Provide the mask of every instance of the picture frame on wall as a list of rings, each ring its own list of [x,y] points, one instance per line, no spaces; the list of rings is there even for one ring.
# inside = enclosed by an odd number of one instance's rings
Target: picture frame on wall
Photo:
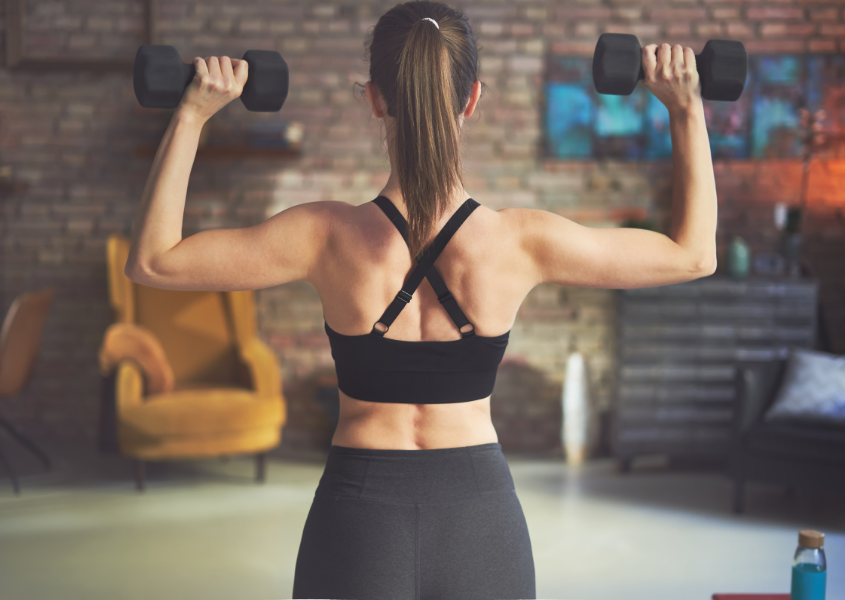
[[[822,132],[830,139],[841,139],[845,132],[845,54],[803,54],[751,55],[744,93],[734,102],[704,100],[704,110],[712,156],[717,160],[730,160],[800,158],[802,153],[800,111],[825,109],[827,116]],[[548,54],[544,86],[544,127],[545,159],[550,160],[601,160],[606,159],[640,161],[670,160],[672,155],[668,110],[640,83],[629,96],[598,95],[592,80],[591,58],[583,56]]]

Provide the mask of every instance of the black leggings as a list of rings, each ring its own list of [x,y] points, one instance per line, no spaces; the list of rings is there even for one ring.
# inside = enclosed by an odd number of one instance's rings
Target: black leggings
[[[536,599],[533,556],[526,522],[499,442],[466,447],[420,450],[365,449],[331,446],[325,468],[306,521],[296,563],[293,598],[379,600],[453,600]]]

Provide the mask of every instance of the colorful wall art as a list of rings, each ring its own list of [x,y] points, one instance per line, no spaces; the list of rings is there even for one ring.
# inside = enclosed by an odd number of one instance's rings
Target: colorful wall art
[[[758,55],[749,57],[749,70],[744,92],[737,102],[704,101],[704,106],[712,155],[716,159],[779,158],[798,157],[801,152],[799,121],[801,108],[826,111],[825,130],[845,133],[845,55]],[[550,158],[589,160],[607,158],[626,160],[658,160],[671,158],[671,140],[668,110],[640,83],[629,97],[597,94],[592,81],[592,58],[550,55],[548,59],[545,86],[545,109],[546,155]]]

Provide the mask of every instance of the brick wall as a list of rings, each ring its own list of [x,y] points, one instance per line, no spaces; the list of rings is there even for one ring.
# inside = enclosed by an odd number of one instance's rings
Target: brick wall
[[[106,293],[104,243],[111,231],[128,233],[153,159],[133,157],[135,145],[160,141],[169,113],[138,107],[128,74],[0,71],[0,162],[29,188],[2,196],[3,315],[18,292],[54,284],[59,292],[46,328],[41,358],[31,387],[20,398],[0,404],[2,414],[33,435],[71,437],[88,443],[95,437],[100,386],[95,354],[111,315]],[[634,32],[643,44],[667,40],[691,46],[697,53],[711,36],[741,39],[751,53],[845,52],[845,5],[840,1],[711,1],[646,2],[593,0],[574,2],[476,0],[462,3],[482,45],[481,64],[486,96],[472,122],[465,155],[466,187],[477,200],[494,209],[510,206],[543,207],[589,226],[612,226],[625,216],[651,214],[668,226],[671,205],[671,165],[664,163],[560,162],[542,160],[541,87],[546,52],[591,55],[597,36],[604,32]],[[185,60],[213,54],[240,57],[246,49],[277,49],[291,68],[291,92],[280,116],[305,123],[304,157],[296,161],[197,161],[192,172],[185,217],[185,236],[210,227],[250,226],[290,205],[324,199],[360,203],[371,200],[387,180],[389,166],[381,150],[379,127],[352,86],[367,81],[367,64],[362,60],[364,33],[393,2],[160,2],[156,43],[176,45]],[[494,396],[494,421],[506,449],[546,451],[559,447],[560,394],[566,359],[574,347],[584,352],[596,409],[607,408],[614,364],[612,291],[547,286],[535,288],[520,310]],[[318,297],[311,284],[296,282],[257,293],[260,332],[280,356],[291,417],[282,444],[290,448],[312,448],[324,442],[327,424],[314,395],[318,380],[333,370]],[[33,55],[132,56],[142,38],[141,2],[58,1],[27,2],[26,52]],[[774,245],[773,202],[798,203],[801,164],[797,161],[717,162],[721,248],[731,233],[742,233],[757,251]],[[845,353],[845,278],[841,266],[845,248],[843,161],[823,160],[811,165],[807,250],[812,266],[822,280],[822,295],[834,352]],[[235,101],[211,121],[220,135],[246,127],[255,117]]]

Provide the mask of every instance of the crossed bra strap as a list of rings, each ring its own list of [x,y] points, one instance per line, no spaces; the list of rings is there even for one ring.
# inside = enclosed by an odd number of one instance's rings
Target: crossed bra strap
[[[453,235],[466,219],[480,204],[469,197],[458,209],[435,238],[431,245],[417,256],[418,265],[410,275],[400,291],[377,322],[383,323],[388,328],[411,298],[424,277],[427,277],[439,300],[459,329],[470,323],[460,308],[433,264]],[[377,204],[394,224],[407,243],[407,222],[392,202],[383,195],[372,201]],[[371,334],[383,337],[385,333],[376,329],[374,324]],[[475,334],[474,325],[470,332],[460,332],[464,338]]]

